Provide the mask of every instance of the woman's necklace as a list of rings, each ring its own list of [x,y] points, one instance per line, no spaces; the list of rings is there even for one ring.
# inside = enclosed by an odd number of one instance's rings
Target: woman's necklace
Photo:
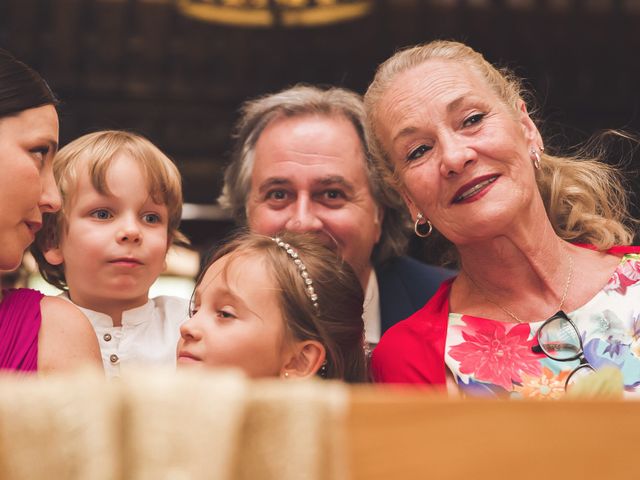
[[[523,323],[523,321],[516,316],[512,311],[493,300],[488,297],[485,292],[483,288],[478,285],[472,276],[465,272],[465,273],[472,283],[479,291],[481,293],[485,300],[491,303],[499,308],[504,312],[511,317],[518,323]],[[572,257],[573,256],[569,255],[569,266],[567,279],[565,283],[564,290],[557,311],[562,310],[566,297],[568,290],[572,280],[573,266],[573,262]]]

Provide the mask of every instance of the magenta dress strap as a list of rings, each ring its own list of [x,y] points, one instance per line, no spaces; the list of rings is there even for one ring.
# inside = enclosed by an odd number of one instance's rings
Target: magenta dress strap
[[[38,338],[41,322],[41,315],[40,304],[43,294],[35,290],[29,289],[13,289],[3,291],[2,301],[0,303],[0,370],[27,371],[37,371],[38,347]]]

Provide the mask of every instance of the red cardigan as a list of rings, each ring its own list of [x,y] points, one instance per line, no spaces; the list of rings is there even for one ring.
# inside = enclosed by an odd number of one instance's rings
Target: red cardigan
[[[449,294],[454,277],[442,283],[434,296],[419,310],[411,316],[390,328],[384,335],[373,353],[371,369],[375,382],[394,383],[413,383],[437,385],[445,385],[446,371],[444,357],[449,315]],[[628,253],[640,253],[640,247],[635,246],[615,247],[608,250],[610,254],[622,256]],[[595,248],[589,245],[578,245],[587,248]]]

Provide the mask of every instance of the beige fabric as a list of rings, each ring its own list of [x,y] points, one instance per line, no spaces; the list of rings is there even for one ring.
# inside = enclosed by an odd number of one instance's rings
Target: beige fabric
[[[243,427],[241,453],[235,478],[239,480],[342,480],[346,478],[345,455],[346,451],[344,425],[347,408],[347,392],[344,384],[319,380],[309,381],[292,381],[287,382],[277,381],[263,381],[255,383]]]
[[[144,480],[170,479],[181,480],[210,478],[223,480],[230,479],[238,437],[246,407],[248,383],[240,373],[233,371],[197,375],[193,373],[176,375],[171,372],[157,372],[153,375],[140,373],[126,376],[121,383],[120,391],[124,404],[122,451],[124,459],[125,478]]]
[[[119,454],[121,421],[118,396],[116,391],[102,379],[91,372],[71,377],[49,378],[45,381],[39,381],[34,377],[29,379],[5,377],[0,378],[0,478],[16,480],[29,479],[77,479],[108,480],[119,478],[121,454]]]
[[[345,476],[344,418],[347,400],[347,389],[343,384],[320,381],[250,381],[236,371],[178,374],[157,371],[132,374],[111,382],[91,373],[43,379],[9,376],[0,377],[0,478],[44,480],[61,479],[185,479],[247,480],[274,479],[343,480]]]

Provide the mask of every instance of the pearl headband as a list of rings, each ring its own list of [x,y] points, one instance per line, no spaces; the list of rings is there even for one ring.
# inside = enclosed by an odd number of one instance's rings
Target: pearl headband
[[[288,254],[293,260],[305,284],[305,290],[314,308],[317,310],[319,306],[317,302],[318,298],[313,286],[313,282],[309,275],[305,265],[299,257],[298,253],[289,244],[282,241],[279,237],[276,237],[271,239]]]

